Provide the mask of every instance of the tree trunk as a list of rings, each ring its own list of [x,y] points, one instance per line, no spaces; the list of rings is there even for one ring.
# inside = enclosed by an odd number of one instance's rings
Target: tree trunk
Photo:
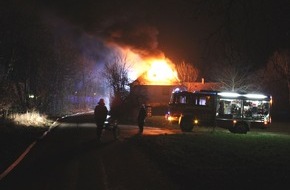
[[[290,105],[290,80],[287,80],[288,90],[288,108]]]

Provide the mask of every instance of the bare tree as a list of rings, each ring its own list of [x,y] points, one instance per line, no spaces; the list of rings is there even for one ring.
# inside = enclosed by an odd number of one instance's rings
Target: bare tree
[[[256,76],[251,72],[249,68],[237,67],[239,66],[232,65],[228,65],[226,66],[220,66],[216,72],[215,75],[215,79],[216,81],[221,83],[221,87],[220,90],[228,91],[243,92],[256,92],[260,91],[260,89],[259,85],[255,83],[255,80]]]
[[[96,103],[97,100],[93,100],[90,98],[95,97],[103,96],[105,93],[103,82],[103,81],[98,80],[98,75],[96,75],[95,70],[96,64],[95,66],[94,57],[88,57],[84,55],[78,57],[77,63],[78,63],[76,67],[74,68],[78,68],[75,74],[73,75],[77,80],[73,81],[73,82],[78,84],[74,87],[74,96],[77,100],[78,101],[74,103],[74,109],[79,109],[80,111],[84,111],[89,109],[93,107],[91,103]]]
[[[240,0],[225,0],[221,1],[207,0],[196,0],[196,11],[193,11],[196,17],[202,22],[204,22],[204,17],[209,23],[207,29],[208,33],[204,33],[199,39],[200,39],[203,52],[204,63],[201,70],[208,70],[215,66],[219,66],[212,63],[223,61],[227,56],[232,56],[231,53],[238,53],[243,55],[244,59],[247,59],[254,66],[258,69],[260,62],[266,59],[269,51],[271,51],[273,44],[277,44],[277,39],[271,34],[276,30],[269,30],[269,26],[276,25],[282,30],[286,28],[284,22],[277,22],[276,19],[281,17],[273,17],[278,13],[277,9],[280,11],[278,15],[282,15],[288,9],[285,9],[287,1],[272,1],[258,0],[254,1]]]
[[[195,82],[197,79],[199,72],[197,68],[193,65],[189,63],[187,63],[183,61],[183,62],[180,63],[176,65],[176,69],[178,74],[178,78],[182,81],[180,82]]]
[[[126,57],[115,57],[111,62],[107,62],[104,67],[103,75],[109,87],[111,88],[113,97],[114,96],[120,96],[121,99],[124,99],[128,93],[129,81],[128,72],[129,66]]]
[[[122,111],[123,106],[126,102],[127,99],[129,95],[129,83],[130,83],[128,75],[129,66],[128,63],[126,56],[116,56],[111,62],[107,62],[104,67],[102,74],[111,92],[111,114],[115,117],[119,119],[120,117],[124,115],[124,111]]]
[[[26,6],[16,6],[10,3],[5,6],[0,8],[1,15],[0,22],[0,26],[5,29],[0,32],[0,41],[1,45],[0,50],[0,64],[4,72],[1,78],[1,87],[2,85],[1,96],[6,98],[1,98],[1,104],[6,104],[2,100],[9,100],[4,109],[8,109],[14,112],[24,111],[35,107],[34,100],[37,98],[29,98],[29,93],[39,97],[35,94],[41,89],[46,89],[47,85],[42,84],[42,80],[39,80],[39,73],[42,69],[42,65],[49,60],[51,54],[49,52],[50,42],[48,28],[44,26],[34,6],[31,6],[28,11]],[[47,72],[46,69],[43,73]]]
[[[272,68],[270,72],[267,73],[271,73],[269,74],[274,75],[276,76],[277,79],[277,76],[285,82],[286,82],[288,89],[288,104],[290,104],[290,50],[288,49],[284,49],[286,50],[279,50],[275,52],[274,53],[270,58],[268,64],[267,68]],[[276,74],[272,72],[275,71],[279,75],[275,75]]]

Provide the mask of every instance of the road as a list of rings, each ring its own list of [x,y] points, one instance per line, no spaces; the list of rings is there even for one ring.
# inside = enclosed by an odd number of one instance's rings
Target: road
[[[80,123],[80,117],[76,120],[72,118],[67,122],[61,122],[58,126],[54,128],[42,139],[36,144],[22,161],[5,178],[1,180],[0,190],[9,189],[30,189],[55,190],[59,189],[63,190],[67,189],[72,190],[79,189],[83,190],[92,189],[98,189],[102,190],[113,189],[175,189],[173,184],[171,184],[166,175],[160,172],[157,166],[153,163],[133,144],[128,140],[131,138],[138,138],[136,135],[138,130],[136,126],[121,125],[121,135],[119,140],[115,141],[112,135],[109,131],[104,131],[101,144],[96,142],[96,128],[95,124],[82,120]],[[176,131],[154,128],[145,128],[144,135],[168,134],[178,132]]]

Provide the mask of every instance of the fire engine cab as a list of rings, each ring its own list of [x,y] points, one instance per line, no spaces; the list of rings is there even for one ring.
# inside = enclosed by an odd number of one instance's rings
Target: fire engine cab
[[[167,119],[172,122],[178,122],[179,125],[182,131],[191,131],[194,126],[218,126],[227,128],[234,133],[247,133],[251,127],[257,127],[266,128],[271,122],[271,114],[272,96],[262,94],[229,92],[209,91],[198,91],[192,92],[175,89],[172,93],[169,104],[167,116]]]

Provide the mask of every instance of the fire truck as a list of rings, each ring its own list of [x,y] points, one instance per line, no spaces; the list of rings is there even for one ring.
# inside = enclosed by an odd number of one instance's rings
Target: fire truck
[[[178,123],[182,131],[188,132],[192,130],[194,126],[211,126],[215,127],[218,126],[227,128],[234,133],[247,133],[251,127],[256,127],[267,128],[271,121],[271,114],[272,98],[270,95],[249,93],[224,92],[214,91],[198,91],[192,92],[175,89],[172,93],[169,104],[167,116],[166,116],[169,121]]]

